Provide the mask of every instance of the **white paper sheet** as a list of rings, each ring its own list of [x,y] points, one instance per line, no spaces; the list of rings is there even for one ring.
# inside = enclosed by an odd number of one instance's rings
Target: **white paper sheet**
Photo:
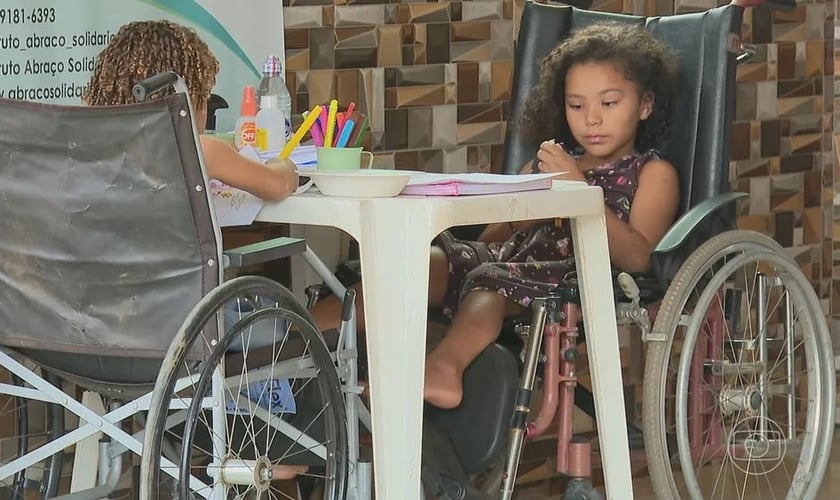
[[[215,180],[211,180],[210,184],[213,203],[214,207],[220,227],[240,226],[252,224],[256,216],[263,206],[263,201],[249,193],[227,185]]]

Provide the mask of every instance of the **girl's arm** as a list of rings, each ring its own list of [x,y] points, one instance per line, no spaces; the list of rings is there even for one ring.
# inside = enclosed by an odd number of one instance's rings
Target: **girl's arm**
[[[606,211],[606,222],[608,237],[608,243],[612,264],[619,269],[632,273],[647,272],[650,268],[650,259],[653,250],[674,222],[679,205],[679,179],[675,168],[665,160],[655,160],[647,163],[640,172],[637,191],[634,197],[628,224],[622,221],[610,211]]]
[[[271,201],[278,201],[286,198],[298,187],[298,175],[294,163],[289,160],[273,160],[265,165],[242,156],[230,145],[216,138],[202,135],[200,139],[208,172],[208,176],[231,186],[248,192],[264,200]]]

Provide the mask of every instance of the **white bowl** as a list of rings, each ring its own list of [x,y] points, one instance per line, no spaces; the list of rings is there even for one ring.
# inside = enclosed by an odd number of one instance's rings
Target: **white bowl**
[[[299,175],[310,177],[320,192],[326,196],[345,197],[393,197],[398,195],[403,189],[412,175],[409,171],[374,169],[344,170],[328,170],[308,169],[299,171]]]

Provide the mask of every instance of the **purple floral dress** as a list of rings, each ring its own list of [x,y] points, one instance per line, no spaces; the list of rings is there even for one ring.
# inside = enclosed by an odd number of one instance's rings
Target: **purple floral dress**
[[[485,243],[455,239],[449,232],[443,232],[434,243],[446,252],[449,263],[449,287],[442,304],[442,312],[450,318],[454,315],[461,300],[469,292],[476,289],[493,290],[526,308],[536,297],[542,297],[576,271],[571,234],[569,224],[558,225],[551,223],[533,227],[526,231],[517,231],[504,243]],[[629,221],[631,203],[636,191],[641,167],[651,160],[661,158],[655,150],[634,154],[585,172],[587,183],[603,188],[606,207],[625,223]]]

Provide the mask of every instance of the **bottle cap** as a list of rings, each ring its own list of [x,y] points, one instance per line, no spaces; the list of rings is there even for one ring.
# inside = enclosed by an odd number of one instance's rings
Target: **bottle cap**
[[[279,58],[275,55],[269,55],[266,59],[264,64],[263,73],[264,76],[274,77],[275,76],[279,76],[282,70],[282,64]]]
[[[255,116],[257,112],[257,106],[255,94],[255,89],[253,85],[249,85],[244,87],[242,100],[241,105],[241,116]]]

